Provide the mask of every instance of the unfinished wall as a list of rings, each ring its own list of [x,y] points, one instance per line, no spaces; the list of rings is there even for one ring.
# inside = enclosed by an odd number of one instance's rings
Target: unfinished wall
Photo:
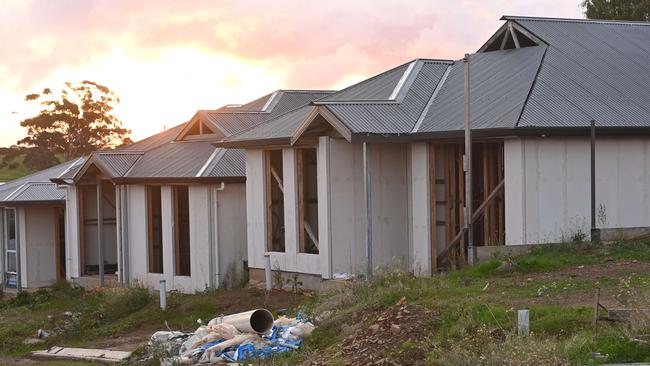
[[[217,276],[217,283],[226,287],[231,287],[240,284],[245,275],[244,262],[247,260],[246,229],[246,191],[245,184],[226,184],[224,190],[220,191],[215,190],[215,194],[217,202],[215,221],[217,236],[215,239],[217,249],[215,253],[218,259]]]
[[[365,240],[366,233],[365,201],[362,145],[349,143],[341,139],[330,139],[328,187],[319,187],[319,191],[329,189],[329,232],[331,243],[331,258],[332,274],[343,273],[355,274],[365,271],[367,264]],[[398,265],[404,268],[410,264],[409,249],[408,151],[406,145],[398,144],[369,144],[371,171],[371,190],[373,229],[373,266],[391,266]]]
[[[319,275],[326,280],[339,273],[354,274],[364,272],[367,264],[365,242],[366,230],[364,182],[362,145],[349,143],[344,140],[320,136],[318,146],[318,223],[319,254],[299,253],[298,211],[295,148],[283,148],[283,177],[285,208],[285,252],[270,252],[272,265],[285,271]],[[372,190],[373,248],[373,265],[382,267],[398,265],[405,269],[410,263],[409,249],[408,146],[403,144],[370,144],[370,151]],[[266,245],[266,229],[264,152],[260,150],[247,150],[247,210],[249,267],[264,269],[264,256]]]
[[[24,223],[20,223],[21,231],[21,262],[25,262],[22,268],[23,274],[23,287],[28,288],[44,287],[53,284],[56,280],[56,261],[58,257],[56,250],[55,238],[56,232],[56,219],[54,207],[50,206],[25,206],[19,210],[24,213]]]
[[[431,243],[431,216],[430,206],[431,200],[430,196],[429,147],[427,143],[414,143],[410,145],[411,152],[410,157],[410,181],[409,202],[411,202],[411,208],[410,223],[411,221],[412,271],[417,275],[424,276],[428,276],[432,274],[431,259],[432,252]]]
[[[212,239],[215,270],[215,284],[225,284],[229,286],[242,277],[244,262],[246,255],[246,226],[245,193],[244,184],[230,184],[222,191],[218,191],[215,185],[201,185],[189,186],[190,248],[191,276],[175,276],[175,253],[173,225],[173,198],[171,186],[161,186],[161,193],[163,244],[163,273],[149,273],[148,257],[146,189],[144,185],[128,185],[128,237],[130,277],[132,284],[138,284],[154,290],[158,290],[160,280],[165,279],[168,290],[175,290],[187,293],[202,291],[209,287],[210,265],[209,253]],[[212,204],[212,222],[209,221],[209,208]],[[213,200],[210,201],[210,190],[214,191]],[[214,238],[210,239],[210,230],[214,230]]]
[[[66,217],[65,221],[66,225],[66,231],[65,235],[66,241],[66,275],[68,280],[80,277],[80,240],[79,221],[80,223],[77,186],[67,186],[66,211]]]
[[[264,155],[264,150],[246,150],[246,201],[247,223],[247,247],[249,267],[264,269],[264,255],[266,251],[266,209]]]
[[[525,138],[506,140],[505,146],[506,201],[506,241],[508,245],[570,241],[575,235],[585,235],[589,239],[590,217],[590,143],[588,138],[555,138]],[[650,226],[650,138],[611,138],[603,137],[596,140],[596,188],[597,226],[603,228],[617,228]]]

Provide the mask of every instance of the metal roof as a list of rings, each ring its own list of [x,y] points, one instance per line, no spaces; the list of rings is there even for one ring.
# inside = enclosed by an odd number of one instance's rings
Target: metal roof
[[[502,50],[483,50],[470,56],[470,108],[472,128],[489,134],[493,131],[524,131],[528,128],[564,128],[587,127],[593,118],[599,127],[650,128],[650,46],[650,23],[639,22],[559,19],[505,16],[504,19],[535,39],[522,47]],[[448,136],[448,132],[458,132],[464,128],[464,73],[462,60],[451,62],[428,60],[417,60],[397,67],[312,103],[328,110],[359,140],[372,135],[389,139],[398,135],[416,139]],[[217,145],[232,147],[269,144],[291,135],[312,112],[306,109],[271,120],[253,129],[226,139]]]
[[[405,87],[403,99],[399,100],[368,103],[361,102],[355,103],[322,103],[350,129],[355,134],[369,133],[374,134],[408,134],[413,130],[434,91],[452,62],[444,60],[415,60],[416,65],[413,69],[410,84]]]
[[[201,168],[213,152],[214,148],[210,142],[200,141],[194,142],[174,142],[164,144],[143,154],[141,158],[136,162],[125,177],[132,178],[174,178],[195,177]]]
[[[145,153],[143,152],[131,152],[109,151],[100,151],[93,154],[96,159],[107,169],[109,174],[115,177],[120,176],[124,176]]]
[[[523,48],[472,54],[470,58],[470,110],[473,129],[502,128],[515,128],[521,112],[546,50],[546,46],[536,46]],[[433,100],[416,133],[459,130],[464,128],[464,62],[461,60],[454,63],[438,94]]]
[[[548,50],[517,127],[587,127],[593,118],[600,127],[650,127],[650,31],[650,23],[641,22],[555,19],[505,16],[503,19],[515,22],[549,44]]]
[[[0,203],[32,202],[35,203],[39,202],[64,201],[66,197],[66,188],[57,188],[56,184],[50,182],[50,178],[59,176],[66,172],[71,167],[79,163],[80,159],[76,159],[63,163],[6,183],[0,186]]]
[[[388,100],[397,86],[400,80],[407,70],[413,61],[399,66],[384,72],[325,97],[320,100],[324,102],[339,101],[348,101],[353,100],[357,101],[380,100]]]
[[[333,91],[325,91],[317,90],[313,91],[305,90],[279,90],[275,92],[239,107],[224,107],[217,110],[204,110],[199,112],[207,121],[217,128],[223,131],[228,135],[236,134],[261,124],[266,121],[288,113],[314,101],[331,94]]]
[[[317,107],[309,105],[307,105],[300,108],[254,127],[241,133],[230,136],[226,141],[246,141],[272,139],[289,139],[294,133],[299,126],[312,112]]]
[[[223,152],[222,156],[208,167],[204,176],[213,177],[245,177],[246,173],[245,162],[245,151],[241,149],[218,149]]]

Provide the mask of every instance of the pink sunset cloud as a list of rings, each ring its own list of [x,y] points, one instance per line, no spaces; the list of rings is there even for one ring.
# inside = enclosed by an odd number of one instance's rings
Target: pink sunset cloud
[[[88,79],[103,83],[113,89],[123,99],[118,115],[134,132],[135,138],[141,138],[188,119],[197,108],[217,108],[222,104],[244,102],[277,88],[314,88],[325,89],[356,81],[417,57],[444,58],[461,58],[463,53],[475,51],[501,24],[499,17],[504,14],[582,17],[579,1],[543,0],[533,3],[524,0],[446,1],[417,1],[373,0],[316,2],[288,0],[269,1],[236,1],[188,0],[184,1],[68,0],[7,0],[0,11],[0,119],[5,133],[0,138],[0,146],[11,145],[24,134],[17,124],[27,113],[22,100],[24,95],[47,85],[54,86],[63,81]]]

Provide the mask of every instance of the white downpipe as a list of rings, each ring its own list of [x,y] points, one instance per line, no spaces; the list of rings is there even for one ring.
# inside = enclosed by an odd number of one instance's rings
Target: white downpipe
[[[215,289],[219,287],[221,283],[221,278],[219,258],[219,229],[218,196],[218,192],[225,190],[225,183],[222,181],[220,186],[214,189],[210,188],[209,193],[208,213],[209,227],[209,286],[211,289]],[[216,213],[214,212],[215,204],[217,209]]]

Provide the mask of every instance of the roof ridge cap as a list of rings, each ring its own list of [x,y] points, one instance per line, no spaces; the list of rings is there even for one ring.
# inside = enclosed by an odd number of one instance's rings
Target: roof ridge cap
[[[602,24],[624,25],[643,26],[650,26],[650,22],[644,21],[622,20],[595,19],[577,18],[560,18],[546,17],[524,16],[517,16],[503,15],[501,20],[514,20],[543,21],[553,22],[570,23]]]

